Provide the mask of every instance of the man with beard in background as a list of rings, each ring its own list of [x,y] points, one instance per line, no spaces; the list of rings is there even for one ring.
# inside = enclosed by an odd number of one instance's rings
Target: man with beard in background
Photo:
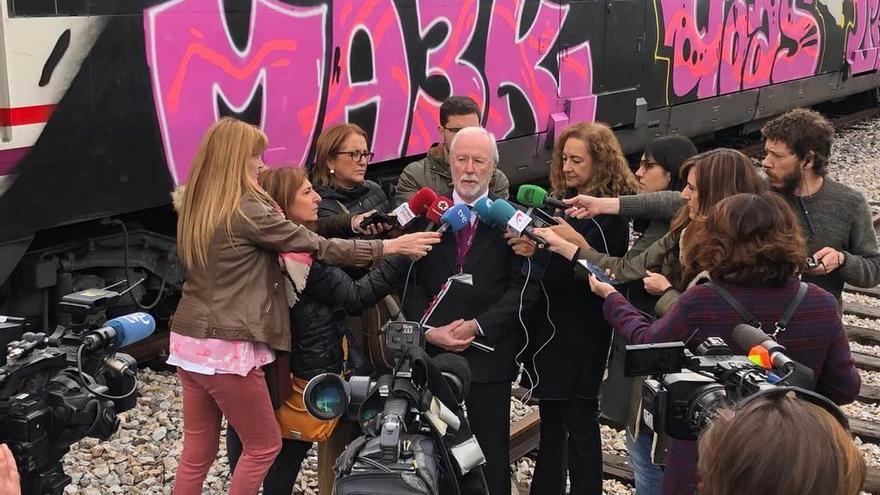
[[[870,208],[864,196],[857,191],[827,177],[828,165],[834,133],[833,125],[819,113],[808,109],[794,109],[766,123],[761,130],[767,154],[762,164],[771,188],[785,197],[798,215],[808,247],[807,255],[815,261],[815,265],[806,267],[803,280],[814,283],[831,293],[840,301],[844,283],[859,287],[873,287],[880,284],[880,252],[872,223]]]

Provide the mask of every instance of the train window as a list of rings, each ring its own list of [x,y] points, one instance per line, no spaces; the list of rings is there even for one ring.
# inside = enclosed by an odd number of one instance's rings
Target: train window
[[[10,17],[44,17],[67,16],[104,15],[137,14],[142,13],[145,2],[111,0],[8,0]]]

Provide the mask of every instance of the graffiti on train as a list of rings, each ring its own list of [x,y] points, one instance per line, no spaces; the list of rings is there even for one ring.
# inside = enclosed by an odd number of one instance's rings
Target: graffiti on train
[[[750,89],[810,76],[816,73],[820,60],[823,40],[820,25],[812,11],[807,9],[815,0],[709,0],[699,7],[703,14],[698,16],[697,0],[656,0],[662,22],[662,29],[658,36],[657,58],[668,60],[670,72],[668,76],[671,97],[693,96],[703,98]]]
[[[491,8],[475,0],[415,3],[415,15],[402,16],[392,0],[335,0],[330,4],[310,7],[294,6],[273,0],[252,0],[248,40],[244,48],[234,45],[220,0],[173,0],[146,10],[144,18],[148,57],[157,111],[170,171],[177,182],[182,181],[198,146],[199,135],[218,115],[220,104],[236,112],[258,105],[260,124],[271,139],[265,158],[268,163],[303,164],[320,129],[341,122],[367,123],[377,160],[384,160],[422,152],[437,139],[437,118],[440,101],[451,94],[472,96],[486,113],[486,127],[500,138],[544,130],[552,113],[562,111],[565,100],[558,95],[576,95],[567,103],[571,120],[593,120],[596,100],[592,93],[592,61],[588,43],[552,51],[570,7],[541,0],[536,16],[523,17],[524,1],[500,0],[492,3],[488,28],[477,28],[478,8]],[[466,55],[477,43],[485,56],[479,67]],[[555,55],[558,74],[547,69],[544,58]],[[419,40],[407,39],[406,32],[417,32]]]
[[[853,0],[854,16],[851,23],[847,24],[847,61],[850,65],[851,73],[855,75],[880,68],[880,0]]]

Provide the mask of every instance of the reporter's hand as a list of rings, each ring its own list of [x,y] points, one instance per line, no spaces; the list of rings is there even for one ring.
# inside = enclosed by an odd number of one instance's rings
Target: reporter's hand
[[[646,270],[647,276],[643,278],[645,290],[650,294],[656,296],[662,295],[671,285],[668,279],[664,275]]]
[[[594,217],[601,214],[619,214],[619,199],[615,198],[601,198],[585,195],[579,195],[572,198],[562,200],[571,206],[565,213],[574,218],[581,219]]]
[[[525,237],[522,237],[515,233],[509,231],[503,235],[507,240],[508,245],[510,246],[515,254],[525,257],[532,257],[537,249],[536,244],[532,241]]]
[[[434,244],[441,242],[441,235],[435,232],[417,232],[400,236],[393,239],[387,239],[383,241],[385,256],[397,254],[408,256],[414,259],[418,259],[428,254]]]
[[[534,228],[535,233],[547,242],[547,248],[553,252],[561,255],[570,260],[574,259],[574,257],[578,249],[578,246],[564,239],[551,228]]]
[[[6,444],[0,444],[0,493],[12,495],[20,495],[20,480],[14,456],[13,455]]]
[[[361,227],[360,224],[365,220],[375,214],[377,210],[371,210],[360,214],[354,215],[351,220],[351,227],[353,232],[365,235],[376,236],[390,230],[394,226],[385,223],[373,224],[366,227]]]
[[[449,324],[433,328],[425,334],[426,341],[449,352],[454,352],[458,353],[464,351],[470,344],[474,340],[474,336],[464,339],[460,339],[456,337],[454,331],[465,322],[460,319]]]
[[[819,265],[814,268],[806,270],[807,273],[811,275],[827,275],[838,269],[845,262],[845,254],[830,247],[823,247],[814,254],[813,258]]]
[[[563,218],[556,217],[556,220],[560,222],[558,225],[550,227],[552,230],[565,240],[583,249],[587,249],[591,248],[587,240],[568,223]]]
[[[597,279],[595,275],[591,274],[589,276],[589,280],[591,291],[604,299],[608,297],[612,293],[617,291],[612,285],[602,282]]]

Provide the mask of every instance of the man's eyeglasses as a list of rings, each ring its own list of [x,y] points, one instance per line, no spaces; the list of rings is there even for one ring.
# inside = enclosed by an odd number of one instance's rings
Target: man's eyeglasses
[[[368,164],[374,158],[375,154],[374,152],[357,150],[352,151],[340,151],[332,153],[335,155],[348,155],[354,162],[359,162],[363,157]]]

